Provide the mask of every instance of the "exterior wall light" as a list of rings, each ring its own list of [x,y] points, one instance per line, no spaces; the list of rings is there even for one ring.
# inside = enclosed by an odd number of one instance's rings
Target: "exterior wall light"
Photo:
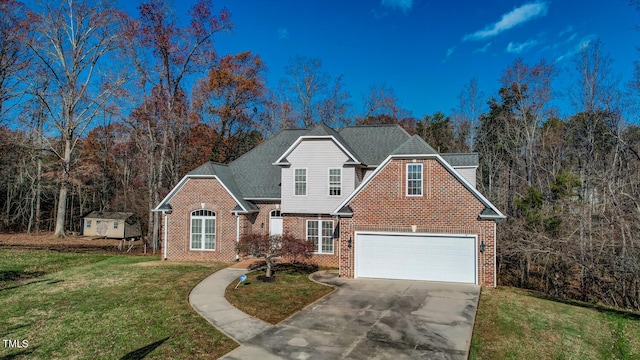
[[[484,240],[482,240],[480,246],[480,252],[483,253],[485,252],[485,245],[486,247]]]
[[[352,248],[352,237],[350,236],[348,240],[347,246],[349,247],[347,248]]]

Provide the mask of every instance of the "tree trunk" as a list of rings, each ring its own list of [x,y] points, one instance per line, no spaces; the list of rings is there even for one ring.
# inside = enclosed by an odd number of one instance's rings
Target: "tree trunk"
[[[68,192],[69,172],[71,160],[71,139],[65,139],[65,151],[64,153],[62,181],[60,187],[58,202],[54,235],[57,237],[65,237],[65,227],[66,207],[66,203]]]
[[[266,258],[265,256],[266,268],[266,272],[265,276],[266,278],[270,278],[272,274],[272,264],[271,257],[267,256]]]

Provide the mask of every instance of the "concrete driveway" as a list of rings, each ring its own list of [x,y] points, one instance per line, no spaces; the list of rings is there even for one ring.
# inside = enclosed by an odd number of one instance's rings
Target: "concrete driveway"
[[[314,280],[336,286],[336,291],[304,309],[290,318],[249,340],[223,358],[228,360],[237,359],[368,359],[467,359],[480,290],[480,286],[472,285],[415,281],[367,279],[342,279],[332,272],[321,272],[313,275]]]

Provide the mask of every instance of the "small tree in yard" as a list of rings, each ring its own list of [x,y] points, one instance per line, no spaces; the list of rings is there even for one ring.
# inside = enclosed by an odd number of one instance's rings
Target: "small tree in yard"
[[[280,235],[258,234],[243,235],[238,243],[237,248],[240,253],[248,254],[258,258],[264,258],[267,266],[265,278],[270,278],[272,273],[273,257],[289,256],[296,257],[301,256],[306,258],[310,257],[314,249],[314,243],[301,239],[295,237],[289,234]]]

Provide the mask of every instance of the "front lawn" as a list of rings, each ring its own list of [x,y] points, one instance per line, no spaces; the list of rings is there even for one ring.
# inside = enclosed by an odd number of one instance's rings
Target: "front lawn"
[[[479,304],[471,347],[470,359],[640,359],[640,315],[593,307],[585,304],[570,304],[538,297],[526,291],[512,288],[499,288],[495,289],[483,289]]]
[[[233,305],[244,312],[272,324],[277,324],[323,296],[333,291],[333,288],[309,280],[308,275],[316,270],[302,265],[279,264],[275,268],[274,275],[277,281],[271,282],[262,282],[256,278],[265,275],[264,271],[248,273],[246,282],[235,288],[238,282],[237,280],[228,285],[225,295],[228,301]]]
[[[90,359],[140,359],[144,357],[165,359],[206,358],[217,358],[235,348],[237,344],[219,332],[191,308],[188,302],[188,294],[197,283],[227,264],[192,264],[160,263],[157,258],[119,255],[62,253],[44,250],[22,250],[0,249],[0,332],[3,338],[28,342],[28,346],[20,348],[1,348],[0,358],[5,359]]]

